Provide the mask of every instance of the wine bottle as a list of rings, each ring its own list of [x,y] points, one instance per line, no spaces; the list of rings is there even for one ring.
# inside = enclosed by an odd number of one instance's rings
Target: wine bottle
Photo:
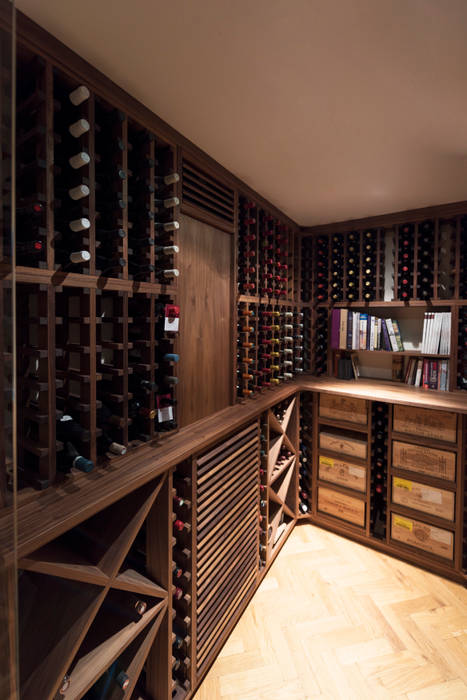
[[[119,455],[125,455],[128,449],[123,445],[116,442],[104,431],[100,437],[99,437],[97,442],[98,448],[98,452],[101,454],[108,452],[112,454]]]
[[[94,463],[90,460],[82,456],[71,442],[67,441],[64,445],[64,449],[57,453],[57,469],[62,472],[68,473],[73,468],[75,468],[86,473],[91,471],[94,467]]]
[[[70,101],[74,106],[78,106],[90,98],[90,90],[84,85],[77,86],[77,88],[70,92],[68,96]]]

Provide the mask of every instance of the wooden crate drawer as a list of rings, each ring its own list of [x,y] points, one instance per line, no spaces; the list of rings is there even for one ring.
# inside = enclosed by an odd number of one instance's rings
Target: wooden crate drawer
[[[319,437],[319,445],[321,449],[341,453],[353,457],[363,459],[367,459],[367,441],[349,437],[342,433],[338,434],[327,432],[320,432]]]
[[[456,453],[403,442],[393,441],[393,447],[392,466],[438,478],[452,481],[455,479],[456,467]]]
[[[367,471],[365,467],[353,464],[347,461],[319,455],[319,479],[341,485],[362,492],[366,492],[366,475]]]
[[[393,426],[393,431],[414,435],[418,437],[425,437],[453,443],[457,442],[457,415],[454,413],[436,410],[417,408],[401,405],[394,405]]]
[[[357,525],[361,527],[365,527],[365,503],[363,500],[329,489],[322,487],[318,487],[318,510],[324,513],[329,514]]]
[[[391,535],[392,539],[412,546],[422,550],[450,560],[453,560],[454,546],[454,534],[449,531],[433,526],[427,524],[414,519],[392,513],[391,516]]]
[[[329,394],[320,394],[319,411],[320,417],[343,421],[363,425],[367,425],[367,401],[363,399],[359,399]]]
[[[393,477],[392,484],[392,502],[401,505],[428,513],[448,520],[453,521],[455,516],[454,509],[455,498],[454,493],[446,490],[433,487],[414,481],[404,479],[397,477]]]

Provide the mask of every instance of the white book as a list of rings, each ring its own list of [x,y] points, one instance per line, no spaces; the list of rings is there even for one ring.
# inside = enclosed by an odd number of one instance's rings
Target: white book
[[[428,342],[427,353],[432,354],[435,343],[435,334],[437,318],[437,313],[430,313],[430,320],[429,335]]]
[[[397,352],[398,350],[397,340],[396,339],[394,330],[391,319],[385,319],[385,321],[391,345],[393,351]]]
[[[439,352],[441,335],[443,315],[442,313],[435,313],[434,316],[435,316],[433,336],[433,341],[432,346],[431,353],[436,354],[440,353]]]
[[[432,341],[433,334],[434,316],[433,312],[429,312],[428,315],[427,332],[425,348],[424,353],[427,354],[431,353]]]
[[[369,349],[374,351],[375,347],[375,318],[374,316],[370,316],[370,336]]]
[[[360,318],[360,313],[355,311],[353,315],[352,338],[352,350],[359,350],[359,340]]]
[[[423,353],[425,352],[426,342],[427,331],[428,321],[428,314],[426,311],[424,314],[423,329],[421,347],[421,352]]]
[[[448,312],[443,313],[442,326],[440,348],[439,350],[440,354],[450,354],[451,326],[451,314],[452,313]]]

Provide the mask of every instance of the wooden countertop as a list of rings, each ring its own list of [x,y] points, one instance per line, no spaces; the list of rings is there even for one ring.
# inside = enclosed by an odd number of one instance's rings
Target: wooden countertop
[[[420,407],[467,413],[467,395],[434,391],[371,380],[342,380],[304,375],[256,397],[226,408],[182,429],[159,444],[141,446],[135,452],[114,460],[107,466],[97,468],[89,474],[77,474],[62,483],[41,492],[26,489],[18,495],[18,557],[24,556],[61,534],[192,455],[199,452],[258,417],[262,412],[298,391],[316,391]],[[8,563],[14,558],[13,536],[13,509],[9,506],[0,515],[0,556]]]

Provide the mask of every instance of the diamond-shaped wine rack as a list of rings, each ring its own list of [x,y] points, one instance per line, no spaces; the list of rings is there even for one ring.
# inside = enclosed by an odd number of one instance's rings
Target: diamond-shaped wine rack
[[[167,576],[169,553],[169,537],[159,533],[168,546],[154,557],[146,546],[146,538],[159,522],[167,521],[168,497],[168,476],[164,475],[138,489],[20,561],[19,595],[20,599],[21,700],[79,700],[104,675],[109,685],[105,697],[114,700],[131,698],[144,664],[158,634],[168,636],[166,612],[168,607]],[[161,648],[167,647],[167,640],[161,640]]]
[[[268,513],[267,524],[267,556],[269,561],[277,546],[283,542],[293,526],[297,513],[297,463],[298,419],[296,397],[271,408],[267,414],[268,435],[267,472]]]

